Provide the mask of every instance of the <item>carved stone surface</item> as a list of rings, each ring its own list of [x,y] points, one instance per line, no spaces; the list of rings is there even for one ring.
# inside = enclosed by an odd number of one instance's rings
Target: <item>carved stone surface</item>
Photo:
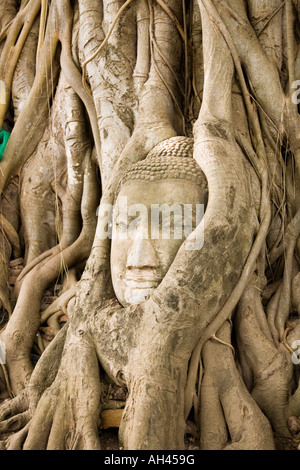
[[[117,297],[120,303],[125,306],[147,300],[166,274],[188,232],[192,231],[201,220],[196,220],[197,206],[201,204],[205,205],[207,201],[207,185],[205,176],[192,156],[193,139],[182,137],[176,137],[167,140],[155,147],[144,160],[132,166],[121,180],[115,204],[112,238],[111,259],[111,269],[113,285]]]

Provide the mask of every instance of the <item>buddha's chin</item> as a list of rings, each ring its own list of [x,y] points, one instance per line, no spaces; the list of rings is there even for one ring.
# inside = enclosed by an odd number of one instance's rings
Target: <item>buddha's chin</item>
[[[128,286],[125,290],[124,295],[124,299],[127,305],[133,305],[142,302],[144,302],[149,299],[150,295],[152,294],[155,289],[154,287],[152,288],[128,288]]]

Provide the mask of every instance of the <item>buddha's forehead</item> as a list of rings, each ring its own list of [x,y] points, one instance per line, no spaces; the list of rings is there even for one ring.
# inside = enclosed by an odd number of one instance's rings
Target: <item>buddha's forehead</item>
[[[196,182],[183,179],[173,179],[167,179],[150,181],[138,180],[129,180],[124,183],[117,198],[116,203],[124,207],[133,204],[143,204],[147,206],[154,204],[194,204],[203,202],[203,188]]]

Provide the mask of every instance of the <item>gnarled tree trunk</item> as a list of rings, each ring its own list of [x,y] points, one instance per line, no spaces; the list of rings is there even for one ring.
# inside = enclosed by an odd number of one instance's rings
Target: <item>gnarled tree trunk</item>
[[[200,449],[273,449],[283,443],[291,448],[298,446],[300,427],[299,360],[300,329],[299,274],[299,116],[297,104],[299,81],[299,6],[296,0],[225,0],[117,0],[33,0],[17,2],[1,0],[0,71],[1,88],[0,125],[11,134],[0,165],[1,212],[0,217],[0,272],[1,345],[6,355],[0,370],[0,430],[3,449],[101,449],[99,430],[105,411],[123,409],[119,438],[124,449],[185,449],[184,434],[195,427]],[[183,243],[163,280],[147,301],[123,307],[116,298],[110,271],[110,240],[101,238],[102,208],[114,204],[119,181],[131,166],[145,159],[160,144],[175,148],[176,137],[193,138],[193,157],[204,174],[209,192],[203,220]],[[197,240],[204,229],[204,245],[189,251],[186,245]],[[112,387],[121,399],[109,399],[107,390]]]

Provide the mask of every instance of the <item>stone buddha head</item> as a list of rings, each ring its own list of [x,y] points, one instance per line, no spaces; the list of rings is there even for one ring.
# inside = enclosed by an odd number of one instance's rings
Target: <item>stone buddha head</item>
[[[192,156],[193,146],[193,139],[182,137],[174,137],[160,144],[152,150],[144,160],[132,166],[120,181],[116,195],[113,218],[111,257],[111,270],[113,286],[118,300],[124,306],[146,301],[163,279],[172,263],[181,245],[188,235],[200,221],[198,207],[203,208],[207,201],[207,182],[203,173]]]

